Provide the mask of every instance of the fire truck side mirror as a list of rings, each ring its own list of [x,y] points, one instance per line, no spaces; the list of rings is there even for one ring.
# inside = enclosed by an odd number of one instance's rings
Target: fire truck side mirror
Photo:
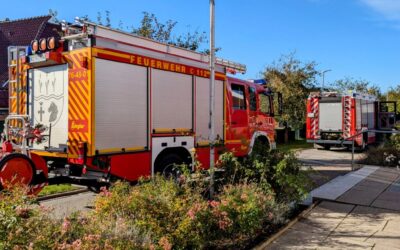
[[[282,93],[278,93],[278,114],[281,115],[283,114],[283,104]]]

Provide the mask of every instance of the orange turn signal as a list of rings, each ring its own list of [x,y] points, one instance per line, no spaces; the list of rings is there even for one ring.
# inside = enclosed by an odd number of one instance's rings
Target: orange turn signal
[[[33,40],[31,43],[32,52],[35,53],[37,53],[39,49],[39,44],[38,40]]]
[[[46,38],[43,38],[39,40],[39,47],[41,51],[45,51],[47,48],[47,42]]]
[[[55,37],[51,37],[47,39],[47,48],[50,50],[55,49],[57,46],[57,41]]]

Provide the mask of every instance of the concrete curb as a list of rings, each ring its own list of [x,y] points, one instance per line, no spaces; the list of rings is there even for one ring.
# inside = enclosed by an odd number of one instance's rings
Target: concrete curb
[[[91,191],[86,188],[84,188],[80,189],[71,191],[54,194],[44,196],[40,197],[37,198],[36,201],[44,201],[58,198],[75,195],[78,194],[88,192],[90,192]]]

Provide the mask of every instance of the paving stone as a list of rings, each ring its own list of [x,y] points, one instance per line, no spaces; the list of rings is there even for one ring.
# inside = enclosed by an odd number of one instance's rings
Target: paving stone
[[[396,233],[400,233],[400,214],[397,219],[398,220],[392,219],[388,220],[387,223],[382,231],[385,232]]]
[[[376,250],[381,249],[387,250],[392,249],[400,249],[400,172],[395,169],[383,168],[379,168],[362,177],[359,177],[360,181],[340,196],[337,201],[348,203],[348,204],[339,203],[334,201],[323,201],[290,229],[274,243],[267,248],[270,249],[372,249]],[[329,187],[339,187],[344,176],[334,181]],[[328,196],[338,194],[330,190],[326,189]],[[354,182],[356,177],[352,176]]]
[[[374,189],[383,190],[387,188],[392,182],[392,181],[381,180],[373,179],[368,179],[362,181],[352,188],[354,189],[361,190],[370,189]]]
[[[337,237],[347,237],[355,239],[359,241],[364,241],[366,240],[377,232],[382,230],[388,221],[382,220],[370,220],[366,218],[364,220],[361,218],[356,219],[352,218],[348,219],[346,218],[334,231],[331,235]]]
[[[388,190],[384,192],[376,199],[382,200],[393,201],[400,201],[400,194],[399,192],[395,192]]]
[[[315,199],[326,200],[334,200],[336,199],[353,187],[358,183],[367,177],[372,173],[379,169],[376,167],[364,167],[356,171],[349,173],[343,176],[341,176],[323,185],[316,189],[311,192],[311,196]]]
[[[379,208],[391,209],[392,210],[400,211],[400,198],[399,196],[398,200],[387,200],[378,198],[378,199],[373,202],[371,206]]]
[[[366,206],[370,205],[379,195],[383,190],[360,190],[352,189],[347,192],[337,199],[337,201],[342,202],[359,205],[363,205]]]
[[[400,178],[399,178],[390,186],[392,187],[389,187],[387,191],[392,192],[400,193]]]
[[[332,237],[328,237],[325,241],[321,242],[317,249],[322,249],[320,250],[327,249],[339,249],[341,250],[346,249],[350,249],[354,250],[359,249],[372,249],[372,248],[374,244],[369,242],[364,242],[356,240],[355,240],[350,236],[330,236]]]
[[[310,232],[299,231],[292,229],[290,229],[276,241],[269,245],[266,249],[316,249],[319,243],[323,241],[327,236],[323,234],[309,233]]]
[[[345,216],[349,213],[350,213],[353,208],[354,210],[354,205],[338,203],[336,202],[327,201],[323,201],[308,214],[311,215],[319,215],[324,217],[341,218]]]
[[[348,217],[349,219],[352,218],[359,218],[367,220],[391,220],[396,218],[400,215],[394,211],[380,208],[377,208],[365,206],[357,206]]]
[[[373,250],[399,250],[400,248],[398,247],[392,247],[382,244],[376,244],[373,248]]]
[[[388,249],[400,249],[400,230],[399,230],[395,232],[391,231],[382,231],[378,232],[371,237],[366,242],[375,244],[375,246],[379,246],[382,250],[385,246],[387,250]]]
[[[303,220],[295,224],[292,228],[296,230],[301,231],[312,233],[316,233],[323,234],[327,236],[328,235],[341,223],[342,219],[340,218],[326,218],[320,217],[318,218],[310,218],[306,220]]]

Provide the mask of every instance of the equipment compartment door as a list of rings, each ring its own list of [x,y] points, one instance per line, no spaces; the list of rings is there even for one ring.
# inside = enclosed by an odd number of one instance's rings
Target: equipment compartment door
[[[323,102],[321,99],[319,106],[320,113],[319,114],[319,129],[322,131],[332,131],[337,132],[342,130],[343,112],[342,102],[339,99],[335,102]]]
[[[31,146],[36,149],[44,149],[50,147],[49,149],[65,150],[67,146],[68,132],[68,64],[60,65],[39,68],[29,70],[29,79],[28,83],[29,99],[28,110],[34,126],[41,124],[49,128],[44,134],[50,134],[43,142],[38,144],[36,142]]]

